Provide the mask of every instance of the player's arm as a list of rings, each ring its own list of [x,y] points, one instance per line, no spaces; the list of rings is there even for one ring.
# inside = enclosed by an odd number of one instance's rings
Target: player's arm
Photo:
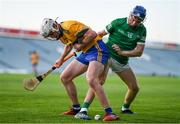
[[[89,30],[80,38],[79,37],[78,43],[76,43],[74,44],[74,48],[78,51],[79,51],[86,46],[96,38],[97,34],[96,32],[91,29],[87,29]]]
[[[137,45],[134,49],[129,51],[123,50],[121,50],[119,46],[115,44],[112,46],[115,51],[120,55],[122,56],[133,57],[140,57],[143,53],[145,46],[146,33],[146,29],[144,29],[144,32],[143,32],[141,37],[137,43]]]
[[[73,47],[73,45],[67,45],[66,47],[65,45],[64,51],[59,59],[57,59],[54,65],[57,69],[58,68],[63,64],[64,60],[65,57],[69,54]]]
[[[73,47],[71,44],[70,45],[66,45],[64,49],[64,51],[61,56],[60,59],[62,59],[62,60],[69,54]]]
[[[133,57],[140,57],[142,54],[144,50],[145,45],[143,44],[137,44],[137,46],[135,47],[136,48],[130,51],[126,51],[122,50],[121,49],[118,45],[115,44],[112,46],[115,51],[120,55],[122,56]]]
[[[98,35],[102,37],[108,34],[109,33],[105,30],[101,30],[103,31],[98,32]]]
[[[107,25],[105,29],[99,32],[98,31],[98,35],[102,37],[108,34],[111,34],[114,30],[117,25],[118,24],[116,20],[114,20],[109,24]]]

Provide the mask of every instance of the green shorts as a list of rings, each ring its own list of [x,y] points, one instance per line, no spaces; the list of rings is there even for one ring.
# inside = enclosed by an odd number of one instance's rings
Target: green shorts
[[[113,72],[120,72],[130,69],[130,68],[129,64],[122,64],[116,61],[116,60],[112,58],[111,57],[109,61],[110,67],[111,68]]]

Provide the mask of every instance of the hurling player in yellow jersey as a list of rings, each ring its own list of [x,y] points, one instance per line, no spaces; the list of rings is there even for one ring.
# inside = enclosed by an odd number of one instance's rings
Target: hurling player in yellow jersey
[[[68,95],[72,102],[72,108],[66,112],[62,113],[65,115],[73,115],[77,114],[80,110],[80,105],[77,97],[77,93],[76,88],[74,84],[73,79],[87,71],[86,78],[89,86],[97,96],[97,97],[104,109],[106,113],[104,119],[102,120],[106,121],[110,121],[117,120],[119,117],[113,113],[108,101],[108,100],[98,78],[103,74],[103,71],[108,60],[109,56],[109,54],[106,46],[96,32],[94,31],[89,27],[80,22],[76,21],[66,21],[59,23],[58,23],[52,19],[45,18],[43,21],[41,29],[41,35],[45,38],[52,40],[58,40],[64,44],[65,44],[64,52],[56,62],[54,66],[58,68],[63,62],[63,60],[73,48],[77,51],[82,51],[82,53],[68,65],[62,73],[60,77],[63,84],[64,85]],[[80,118],[86,120],[90,119],[86,113],[83,113],[83,118]]]
[[[39,61],[40,57],[37,51],[34,51],[30,52],[30,59],[32,66],[33,71],[35,76],[39,75],[38,74],[37,68]]]

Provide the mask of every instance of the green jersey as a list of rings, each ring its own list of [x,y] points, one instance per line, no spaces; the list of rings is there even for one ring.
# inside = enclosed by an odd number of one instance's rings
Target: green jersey
[[[128,62],[128,57],[118,55],[117,53],[112,47],[113,44],[117,44],[122,50],[127,50],[125,51],[132,50],[138,45],[136,44],[145,44],[146,33],[146,29],[143,24],[141,24],[136,27],[130,27],[128,24],[127,18],[120,18],[113,21],[108,25],[106,27],[106,32],[109,33],[109,37],[107,42],[106,44],[109,50],[110,54],[111,57],[120,63],[125,64],[129,63]]]

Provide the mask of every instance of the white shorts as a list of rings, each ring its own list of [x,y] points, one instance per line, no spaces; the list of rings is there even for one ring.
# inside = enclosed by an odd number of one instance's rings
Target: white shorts
[[[130,68],[129,64],[122,64],[116,61],[115,59],[111,58],[109,60],[109,64],[111,65],[109,65],[113,72],[120,72],[130,69]]]

